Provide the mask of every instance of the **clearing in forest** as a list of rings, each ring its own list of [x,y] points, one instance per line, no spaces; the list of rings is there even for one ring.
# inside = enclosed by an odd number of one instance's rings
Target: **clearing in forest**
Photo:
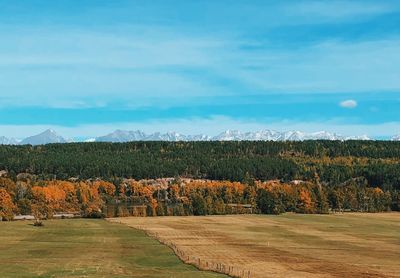
[[[234,276],[247,277],[400,277],[400,213],[382,213],[372,214],[350,213],[337,215],[314,215],[286,214],[277,216],[267,215],[251,215],[170,217],[116,218],[109,220],[123,223],[146,232],[172,248],[181,259],[202,269],[214,270]]]

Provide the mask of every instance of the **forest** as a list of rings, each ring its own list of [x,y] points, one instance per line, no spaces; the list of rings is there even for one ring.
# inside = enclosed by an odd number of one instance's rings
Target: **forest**
[[[392,210],[399,210],[400,196],[400,142],[374,141],[315,141],[293,142],[156,142],[51,144],[42,146],[0,146],[0,169],[4,173],[0,180],[0,218],[11,219],[14,214],[33,214],[40,218],[50,217],[57,212],[75,212],[87,217],[102,217],[136,215],[196,215],[242,213],[280,213],[289,211],[303,213],[326,213],[332,211],[363,211],[372,212]]]
[[[174,216],[240,214],[251,213],[279,214],[285,212],[310,213],[322,213],[350,211],[375,212],[398,210],[400,202],[400,195],[396,192],[384,191],[377,187],[368,187],[365,179],[354,179],[337,187],[329,188],[322,187],[318,181],[314,182],[294,181],[287,184],[277,180],[262,182],[249,179],[246,183],[238,182],[184,179],[176,178],[138,181],[129,179],[117,180],[110,182],[101,180],[71,181],[54,180],[48,181],[39,180],[29,175],[19,175],[16,182],[8,178],[0,177],[0,216],[4,220],[12,220],[15,214],[32,215],[37,219],[46,219],[60,213],[73,213],[79,216],[96,218],[109,217],[138,216]]]

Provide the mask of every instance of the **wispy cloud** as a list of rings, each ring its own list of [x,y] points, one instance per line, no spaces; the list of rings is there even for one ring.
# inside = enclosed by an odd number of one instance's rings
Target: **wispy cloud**
[[[18,98],[41,97],[59,102],[59,98],[93,97],[104,98],[149,96],[163,96],[170,97],[231,94],[236,95],[252,93],[263,94],[273,92],[289,93],[304,92],[312,93],[329,92],[354,92],[400,90],[400,81],[397,77],[400,73],[400,40],[395,39],[360,43],[326,42],[295,50],[274,49],[267,44],[264,49],[255,51],[240,48],[242,42],[229,38],[197,38],[174,36],[156,41],[122,37],[122,42],[118,42],[118,37],[102,35],[98,38],[93,34],[83,34],[78,37],[72,35],[71,40],[79,41],[79,51],[70,50],[61,40],[54,44],[44,38],[38,41],[33,37],[24,38],[36,46],[34,51],[23,46],[21,51],[12,50],[0,52],[0,82],[0,92],[5,96]],[[4,39],[11,44],[12,40]],[[49,56],[46,52],[55,53]],[[101,45],[94,49],[93,45]],[[52,45],[50,51],[47,45]]]
[[[341,107],[346,108],[352,109],[356,107],[357,107],[358,103],[354,100],[353,100],[349,99],[351,100],[346,100],[342,101],[339,103]]]
[[[148,122],[163,119],[187,119],[224,116],[239,120],[250,119],[263,123],[273,115],[273,121],[288,119],[309,122],[312,118],[327,121],[337,117],[348,123],[373,124],[393,121],[400,116],[395,110],[399,108],[400,76],[400,5],[395,1],[233,1],[162,1],[143,4],[134,1],[98,2],[84,1],[76,6],[68,5],[63,9],[46,2],[40,10],[33,5],[4,3],[0,12],[0,35],[2,39],[0,46],[0,115],[4,115],[0,123],[21,124],[34,121],[56,125],[73,125],[109,123],[118,117],[121,124],[137,119]],[[343,109],[337,104],[346,99],[356,99],[360,105],[355,109]],[[374,103],[365,97],[366,92],[381,92],[372,96],[385,95],[386,99],[377,99]],[[375,119],[368,116],[371,111],[366,108],[373,106],[383,111]],[[346,108],[355,107],[358,103],[345,103]],[[55,121],[49,123],[50,115],[56,115]],[[393,111],[382,109],[383,105],[390,107]],[[69,114],[76,110],[80,117]],[[104,113],[117,116],[102,117]],[[276,99],[278,93],[283,102]],[[22,116],[30,114],[32,119]]]

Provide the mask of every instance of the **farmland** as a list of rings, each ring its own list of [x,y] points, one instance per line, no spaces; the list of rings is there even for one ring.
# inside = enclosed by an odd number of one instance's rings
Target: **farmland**
[[[148,237],[142,232],[119,224],[115,224],[102,220],[72,219],[74,220],[53,220],[45,221],[45,227],[35,227],[29,222],[24,221],[16,222],[0,222],[0,277],[201,277],[206,278],[223,276],[215,273],[199,271],[194,267],[183,263],[176,257],[170,249],[153,239]]]
[[[175,249],[175,253],[183,260],[204,269],[212,269],[235,276],[248,277],[400,277],[400,213],[367,214],[355,213],[328,215],[315,215],[293,214],[289,213],[277,216],[267,215],[176,217],[118,218],[109,220],[124,223],[132,227],[144,230],[149,234]]]

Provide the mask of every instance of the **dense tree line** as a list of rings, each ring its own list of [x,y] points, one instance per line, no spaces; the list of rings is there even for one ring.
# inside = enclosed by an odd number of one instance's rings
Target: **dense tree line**
[[[100,178],[107,180],[117,177],[139,179],[177,176],[218,180],[243,181],[247,174],[258,180],[279,179],[283,181],[299,180],[311,181],[317,173],[323,186],[333,187],[353,178],[363,177],[367,179],[368,186],[392,191],[400,189],[400,142],[374,141],[316,141],[294,142],[243,142],[153,142],[52,144],[43,146],[0,146],[0,170],[7,170],[11,177],[24,172],[37,175],[44,179],[67,179],[73,177],[81,179]]]
[[[285,183],[278,180],[266,181],[256,181],[250,178],[243,182],[200,180],[163,179],[159,181],[150,180],[138,181],[130,179],[115,179],[112,183],[98,179],[92,180],[69,181],[57,180],[42,180],[37,177],[29,175],[19,175],[17,181],[4,177],[0,177],[0,219],[11,220],[17,214],[34,215],[37,220],[52,218],[55,213],[74,213],[84,217],[163,216],[168,215],[173,216],[220,214],[260,213],[275,214],[286,212],[309,213],[327,213],[331,211],[351,211],[374,212],[386,211],[399,208],[400,196],[398,192],[384,191],[377,187],[373,188],[367,186],[367,182],[364,178],[353,179],[336,187],[328,188],[321,187],[317,176],[314,182],[294,181],[289,183]]]
[[[7,220],[15,214],[35,214],[37,218],[50,217],[56,211],[75,211],[84,216],[91,217],[137,215],[193,215],[239,213],[279,213],[288,211],[307,213],[324,213],[330,211],[373,211],[399,210],[400,172],[400,142],[359,141],[245,142],[154,142],[53,144],[41,146],[0,146],[0,170],[7,171],[7,178],[0,179],[0,217]],[[201,180],[188,183],[177,182],[161,186],[136,181],[142,179],[154,179],[164,177],[181,177]]]

